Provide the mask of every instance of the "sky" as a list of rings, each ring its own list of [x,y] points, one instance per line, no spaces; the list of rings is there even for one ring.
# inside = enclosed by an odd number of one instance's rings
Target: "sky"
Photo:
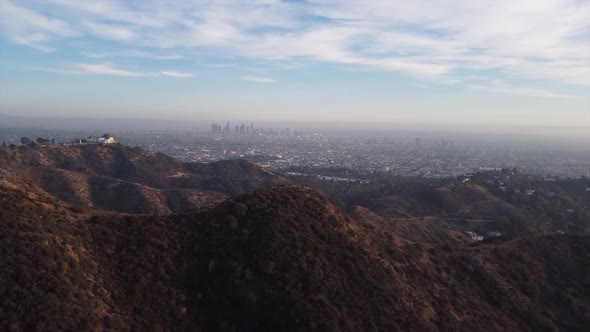
[[[590,0],[470,1],[373,0],[353,1],[159,1],[0,0],[0,114],[34,117],[127,118],[190,120],[268,120],[395,124],[561,127],[590,129]]]

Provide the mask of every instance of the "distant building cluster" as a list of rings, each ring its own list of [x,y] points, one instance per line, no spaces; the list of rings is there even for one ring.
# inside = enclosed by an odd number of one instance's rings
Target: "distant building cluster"
[[[239,125],[232,126],[229,121],[223,126],[216,123],[213,123],[209,132],[212,135],[260,135],[258,134],[273,135],[287,136],[296,135],[302,135],[303,132],[292,130],[291,128],[277,129],[271,128],[255,127],[254,123],[247,125],[243,123]]]
[[[344,178],[369,178],[377,174],[404,176],[422,176],[430,178],[456,177],[484,171],[498,171],[505,168],[517,168],[528,173],[542,176],[550,181],[551,177],[580,177],[585,175],[590,164],[587,153],[551,149],[543,150],[533,146],[514,146],[509,143],[493,143],[467,140],[463,141],[429,137],[419,137],[407,135],[388,136],[341,134],[302,133],[288,129],[266,129],[255,124],[232,126],[231,122],[223,125],[213,123],[207,133],[191,132],[172,132],[130,133],[124,134],[124,142],[151,150],[160,151],[187,162],[208,162],[226,159],[246,158],[262,166],[273,170],[304,173],[314,175],[338,176]],[[497,183],[498,190],[521,190],[522,195],[533,195],[532,188],[511,188],[505,184]],[[325,169],[341,169],[350,170],[349,174],[321,173]],[[469,182],[469,177],[464,176],[461,181]]]
[[[306,133],[288,128],[281,129],[265,128],[254,123],[237,125],[227,122],[222,125],[213,122],[206,132],[144,131],[119,132],[117,140],[109,134],[90,137],[85,132],[53,132],[45,130],[30,130],[0,129],[0,141],[5,145],[45,145],[53,143],[45,139],[27,139],[21,142],[21,136],[36,137],[51,137],[60,142],[68,144],[112,144],[118,141],[150,150],[163,152],[186,162],[208,162],[226,159],[244,158],[273,170],[340,177],[344,179],[367,179],[379,174],[402,176],[422,176],[430,178],[460,177],[463,182],[470,181],[469,174],[488,171],[495,172],[505,168],[511,169],[515,168],[540,177],[548,184],[558,178],[589,177],[590,161],[587,149],[567,150],[560,148],[539,148],[536,142],[529,146],[522,143],[463,140],[451,140],[447,138],[396,134],[381,136],[371,134],[363,135],[343,132],[326,134]],[[513,187],[505,178],[493,179],[496,190],[527,196],[535,195],[535,189],[527,186]],[[348,170],[338,173],[333,171],[323,172],[327,169]]]

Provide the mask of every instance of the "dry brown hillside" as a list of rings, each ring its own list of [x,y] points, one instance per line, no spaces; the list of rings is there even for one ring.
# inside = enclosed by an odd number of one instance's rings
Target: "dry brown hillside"
[[[36,146],[0,149],[0,174],[3,180],[33,191],[43,191],[73,206],[84,209],[93,209],[138,214],[163,214],[187,212],[214,205],[232,195],[244,193],[284,181],[279,177],[243,160],[218,162],[209,164],[198,164],[182,163],[165,155],[119,145],[107,145],[89,144],[87,145],[66,145]]]
[[[3,330],[103,330],[322,330],[341,331],[392,330],[462,330],[495,331],[584,330],[590,322],[590,240],[587,236],[541,235],[473,247],[435,246],[406,240],[380,218],[362,212],[348,215],[317,190],[304,186],[282,186],[265,189],[232,199],[212,209],[190,214],[160,216],[137,216],[108,213],[79,214],[49,197],[36,196],[5,184],[0,184],[0,234],[1,238],[0,315]]]

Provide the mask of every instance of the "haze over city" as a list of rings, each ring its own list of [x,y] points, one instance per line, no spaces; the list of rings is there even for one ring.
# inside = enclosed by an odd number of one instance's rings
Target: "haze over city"
[[[236,1],[189,2],[185,1],[101,1],[89,3],[68,0],[28,1],[1,0],[0,5],[1,46],[0,51],[0,114],[28,118],[95,119],[164,119],[172,121],[202,121],[205,128],[209,121],[237,120],[304,122],[344,127],[362,124],[366,127],[411,126],[437,129],[448,128],[526,128],[533,133],[540,128],[561,128],[560,133],[582,135],[590,129],[590,3],[586,1],[305,1],[262,1],[253,3]]]

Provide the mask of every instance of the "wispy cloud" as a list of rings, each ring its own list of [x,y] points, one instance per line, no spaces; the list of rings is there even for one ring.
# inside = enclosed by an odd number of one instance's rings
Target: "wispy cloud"
[[[79,69],[83,73],[95,74],[102,75],[121,76],[128,77],[137,77],[154,76],[154,74],[138,72],[115,68],[113,66],[109,61],[105,63],[92,64],[84,63],[78,63],[74,66]]]
[[[156,52],[148,52],[136,50],[127,50],[129,51],[111,52],[89,52],[85,51],[81,52],[82,55],[89,58],[120,58],[124,57],[135,58],[143,58],[157,60],[174,60],[185,59],[186,57],[182,55],[176,54],[172,54],[166,53],[160,54]]]
[[[514,95],[530,97],[537,98],[560,99],[571,99],[576,97],[571,95],[561,94],[555,93],[541,89],[529,87],[517,86],[511,86],[504,84],[494,84],[490,85],[468,85],[467,87],[472,90]]]
[[[45,37],[41,35],[42,38],[37,38],[36,39],[34,35],[32,36],[13,36],[12,38],[14,42],[18,44],[27,46],[46,53],[54,52],[56,49],[52,47],[46,46],[42,44],[41,44],[45,39]],[[36,40],[40,39],[41,39],[40,42]]]
[[[131,77],[141,77],[158,76],[158,74],[132,71],[122,69],[114,67],[112,63],[99,63],[95,64],[87,63],[76,63],[69,66],[53,68],[47,67],[38,67],[36,66],[24,68],[28,70],[47,72],[60,74],[77,75],[82,75],[86,74]]]
[[[244,77],[243,75],[242,80],[254,82],[259,83],[273,83],[277,82],[275,79],[263,77],[245,76]]]
[[[181,78],[189,78],[195,76],[191,73],[185,73],[173,71],[160,71],[159,73],[162,75],[167,76]]]
[[[170,70],[163,70],[156,73],[150,72],[142,72],[123,69],[115,66],[109,62],[103,63],[75,63],[68,66],[54,68],[33,66],[25,68],[26,70],[47,72],[59,74],[78,75],[102,75],[128,77],[155,77],[162,76],[178,78],[189,78],[195,75],[191,73],[181,72]]]
[[[18,44],[25,45],[44,52],[52,52],[56,49],[48,44],[59,39],[79,37],[82,34],[64,20],[50,17],[26,8],[18,6],[7,0],[0,0],[0,34]]]
[[[235,63],[200,63],[198,64],[205,67],[218,68],[226,68],[235,67],[238,65]]]
[[[28,67],[24,68],[25,70],[32,71],[46,72],[51,73],[60,74],[75,75],[79,75],[84,73],[83,71],[71,69],[61,68],[51,68],[43,67],[31,66],[33,67]]]
[[[100,38],[113,40],[120,41],[131,41],[137,38],[137,33],[131,28],[118,25],[91,22],[82,23],[90,33]]]
[[[169,25],[175,20],[186,14],[187,7],[192,7],[189,2],[172,6],[160,1],[150,0],[134,3],[132,7],[130,3],[123,2],[116,0],[108,0],[88,2],[84,2],[76,0],[46,0],[50,3],[67,12],[78,15],[79,19],[83,21],[87,18],[91,18],[111,22],[116,22],[126,24],[131,24],[140,27],[163,28]]]
[[[171,4],[154,0],[127,2],[111,0],[88,2],[73,0],[47,0],[50,6],[5,0],[1,0],[0,16],[5,36],[14,42],[48,52],[60,47],[60,40],[77,38],[85,34],[112,41],[119,44],[122,51],[114,53],[94,53],[96,58],[121,56],[166,59],[164,52],[187,54],[202,52],[210,59],[224,59],[267,61],[286,66],[290,64],[333,64],[350,69],[384,71],[444,83],[460,81],[462,75],[494,75],[538,80],[557,85],[590,85],[590,19],[590,2],[573,0],[513,1],[463,1],[393,0],[290,2],[274,1],[262,2],[222,1],[200,2],[181,1]],[[230,64],[200,64],[223,68]],[[139,52],[133,53],[136,49],[149,50],[146,54]]]

